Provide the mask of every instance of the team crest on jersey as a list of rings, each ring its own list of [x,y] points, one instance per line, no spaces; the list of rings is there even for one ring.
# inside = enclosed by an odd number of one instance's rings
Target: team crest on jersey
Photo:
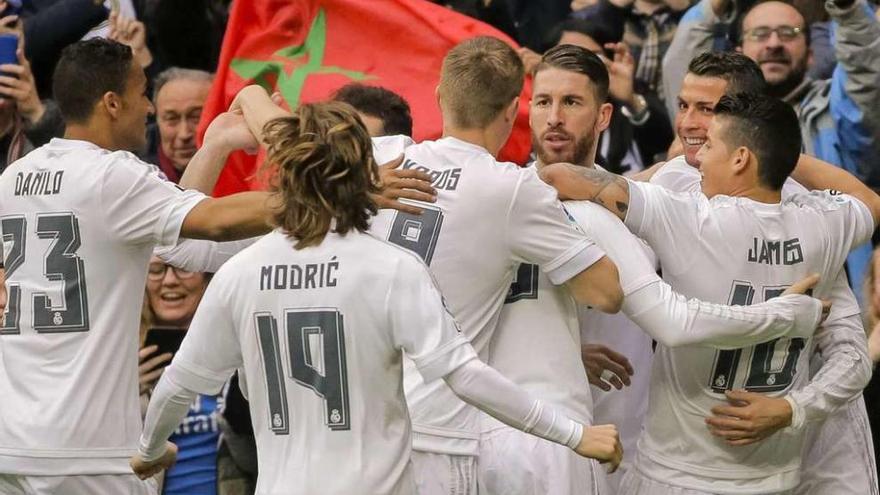
[[[726,376],[724,375],[720,375],[716,378],[715,382],[715,386],[719,388],[726,388],[727,383]]]
[[[52,320],[54,325],[58,326],[62,325],[64,321],[62,316],[60,312],[55,312]]]

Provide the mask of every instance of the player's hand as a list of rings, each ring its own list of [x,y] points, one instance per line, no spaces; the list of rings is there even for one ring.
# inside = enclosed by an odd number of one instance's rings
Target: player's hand
[[[153,59],[152,55],[146,43],[146,28],[143,22],[136,19],[123,16],[115,10],[110,13],[108,20],[110,29],[108,38],[130,47],[132,51],[134,59],[141,67],[146,68],[152,63]]]
[[[725,392],[730,405],[719,405],[712,408],[712,416],[705,419],[706,424],[712,434],[723,439],[729,445],[737,446],[753,444],[770,436],[777,431],[790,425],[792,420],[792,408],[786,399],[769,397],[765,395],[741,390]]]
[[[255,154],[259,149],[259,143],[256,138],[251,132],[244,117],[240,112],[229,111],[221,113],[214,118],[209,125],[205,133],[204,139],[204,143],[217,146],[225,151],[230,152],[238,150],[243,150],[250,154]]]
[[[603,464],[608,463],[607,469],[609,473],[615,472],[621,461],[623,456],[623,449],[621,444],[616,426],[610,425],[584,426],[581,440],[578,446],[575,450],[579,455],[597,460]]]
[[[176,460],[178,449],[174,443],[166,442],[166,452],[158,459],[151,462],[146,462],[138,455],[133,456],[130,460],[130,465],[133,471],[141,480],[145,480],[173,466]]]
[[[807,295],[811,295],[813,289],[820,280],[820,276],[817,274],[812,274],[797,282],[784,291],[782,295],[790,295],[794,294]],[[831,300],[820,299],[822,306],[822,317],[820,322],[825,320],[829,315],[832,305]]]
[[[584,344],[581,348],[582,360],[586,370],[590,384],[598,387],[605,391],[610,391],[612,386],[618,390],[631,385],[630,376],[634,375],[634,370],[628,359],[623,355],[603,345],[595,344]]]
[[[436,191],[431,184],[431,176],[423,171],[412,169],[398,169],[403,160],[403,155],[378,167],[380,192],[372,196],[379,208],[388,208],[418,215],[423,211],[418,207],[400,202],[399,199],[408,199],[432,203],[436,201]]]
[[[164,353],[150,358],[158,350],[158,346],[153,345],[140,349],[138,354],[139,358],[139,369],[138,367],[140,396],[152,390],[161,376],[168,362],[172,359],[172,353]]]

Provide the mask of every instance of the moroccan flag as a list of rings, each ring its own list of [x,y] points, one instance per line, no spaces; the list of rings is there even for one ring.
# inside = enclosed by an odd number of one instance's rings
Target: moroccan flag
[[[439,138],[442,131],[441,118],[435,95],[443,57],[454,45],[468,38],[483,35],[495,36],[516,47],[514,42],[495,28],[471,18],[424,0],[235,0],[233,5],[223,44],[216,78],[202,115],[200,137],[213,117],[226,109],[240,89],[256,82],[271,91],[280,91],[290,109],[301,103],[324,100],[343,85],[353,82],[382,86],[403,96],[410,103],[414,124],[414,139],[418,141]],[[253,183],[258,158],[238,152],[230,157],[215,190],[215,194],[222,195],[259,187]],[[501,159],[524,163],[531,148],[527,114],[527,101],[530,90],[527,86],[524,91],[516,127],[501,155]]]

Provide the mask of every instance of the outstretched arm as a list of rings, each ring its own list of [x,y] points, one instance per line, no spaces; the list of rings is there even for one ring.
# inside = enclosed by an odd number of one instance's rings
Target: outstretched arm
[[[842,169],[811,156],[801,155],[796,167],[791,176],[795,180],[810,190],[823,189],[833,189],[850,195],[858,199],[868,207],[871,212],[875,226],[880,220],[880,196],[850,173]]]
[[[566,200],[586,200],[599,204],[622,220],[626,218],[629,206],[629,186],[626,178],[609,172],[565,163],[558,163],[543,167],[539,173],[542,179],[558,191],[560,199]]]

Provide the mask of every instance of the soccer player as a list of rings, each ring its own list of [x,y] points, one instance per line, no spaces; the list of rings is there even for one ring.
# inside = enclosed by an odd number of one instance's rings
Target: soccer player
[[[421,216],[382,210],[372,222],[371,233],[416,252],[427,263],[463,333],[483,359],[516,267],[523,261],[541,266],[555,284],[566,284],[578,301],[612,313],[619,309],[621,294],[615,266],[596,245],[573,227],[560,206],[554,191],[544,185],[533,171],[498,162],[494,159],[512,130],[524,77],[523,65],[513,49],[495,38],[479,37],[460,43],[445,56],[437,94],[444,120],[444,138],[415,144],[401,137],[375,138],[377,160],[383,162],[404,153],[403,168],[423,170],[432,176],[437,195],[436,205],[424,207]],[[460,401],[443,381],[425,382],[411,361],[404,364],[404,387],[413,423],[413,464],[419,491],[427,495],[476,492],[476,461],[479,439],[479,417],[477,410]],[[265,122],[286,113],[272,105],[260,87],[246,88],[237,98],[252,131],[259,137]]]
[[[370,196],[378,176],[369,136],[353,109],[344,103],[301,105],[293,116],[274,121],[264,129],[269,161],[279,167],[274,183],[284,202],[274,219],[280,228],[226,263],[212,280],[181,348],[155,390],[148,412],[140,453],[131,460],[134,471],[144,478],[172,463],[176,449],[166,442],[197,393],[217,393],[235,369],[244,368],[260,460],[257,493],[326,494],[416,494],[410,466],[410,425],[402,387],[403,369],[402,350],[428,381],[440,378],[460,397],[512,425],[616,465],[621,454],[614,426],[585,427],[530,396],[480,361],[446,309],[425,265],[416,255],[367,234],[370,217],[378,211]]]
[[[131,153],[145,144],[145,119],[153,108],[145,95],[147,81],[127,46],[98,38],[67,46],[54,74],[54,94],[67,124],[65,138],[54,140],[11,165],[0,178],[0,226],[9,299],[0,336],[0,395],[5,403],[0,419],[0,493],[64,495],[154,493],[155,487],[132,476],[127,460],[135,451],[140,428],[137,376],[137,332],[147,266],[154,244],[172,244],[181,236],[221,240],[257,235],[269,231],[268,193],[247,193],[216,200],[181,189],[162,179],[154,167],[140,161]],[[235,148],[257,145],[239,117],[226,113],[210,127],[203,150],[193,160],[222,161]]]
[[[522,264],[508,294],[495,335],[490,342],[489,364],[536,396],[563,409],[568,414],[589,425],[593,406],[581,358],[578,313],[574,300],[562,289],[555,287],[534,265]],[[601,245],[618,267],[624,296],[623,313],[631,315],[645,330],[666,346],[704,345],[728,350],[746,342],[757,344],[783,334],[753,331],[788,312],[785,306],[747,314],[742,311],[759,308],[723,308],[678,296],[656,275],[653,265],[643,253],[643,243],[633,236],[619,220],[599,206],[586,202],[568,202],[565,206],[581,228]],[[563,45],[547,50],[534,72],[530,120],[538,156],[537,167],[572,158],[580,166],[593,167],[597,138],[607,124],[611,106],[605,103],[609,84],[608,71],[600,58],[579,46]],[[484,421],[479,464],[481,491],[522,495],[606,493],[607,489],[596,490],[603,477],[601,473],[592,473],[590,462],[572,456],[548,442],[534,439],[488,418]],[[632,322],[637,339],[651,352],[650,338]],[[814,318],[800,328],[807,336],[813,334]],[[647,380],[649,367],[640,370]],[[618,330],[620,325],[608,329],[608,334]],[[605,416],[611,422],[623,419]]]
[[[878,482],[870,429],[861,392],[870,379],[872,369],[860,309],[842,269],[836,278],[830,298],[835,308],[815,335],[816,348],[810,361],[811,382],[802,389],[793,391],[783,398],[732,391],[729,406],[717,406],[708,422],[719,435],[729,431],[724,415],[740,419],[735,428],[737,435],[758,441],[791,424],[793,429],[806,429],[804,458],[796,494],[857,493],[878,494]],[[676,117],[677,131],[685,153],[654,169],[650,182],[678,192],[699,192],[701,177],[697,152],[705,139],[714,106],[724,93],[764,92],[765,84],[760,68],[746,56],[735,52],[703,53],[691,62],[679,95],[679,111]],[[782,198],[805,191],[803,186],[789,178],[782,187]],[[815,159],[802,155],[795,173],[812,164],[821,167]],[[834,184],[823,183],[818,189],[836,188]]]
[[[703,175],[703,194],[674,194],[655,186],[637,183],[599,171],[557,164],[541,171],[567,197],[589,199],[612,211],[655,249],[667,280],[681,292],[711,300],[745,304],[774,298],[782,289],[805,273],[818,272],[824,277],[815,293],[829,295],[849,249],[870,238],[880,212],[880,197],[859,183],[850,188],[851,196],[823,193],[796,195],[781,201],[781,187],[797,162],[801,145],[795,112],[785,103],[759,95],[725,96],[716,104],[706,141],[698,157]],[[741,350],[715,351],[692,348],[674,349],[658,346],[646,430],[640,442],[635,467],[626,474],[619,493],[722,493],[787,493],[797,484],[804,431],[791,431],[768,442],[755,442],[747,436],[723,435],[723,440],[710,436],[703,418],[724,399],[726,392],[739,388],[778,397],[805,386],[812,339],[785,338]]]

